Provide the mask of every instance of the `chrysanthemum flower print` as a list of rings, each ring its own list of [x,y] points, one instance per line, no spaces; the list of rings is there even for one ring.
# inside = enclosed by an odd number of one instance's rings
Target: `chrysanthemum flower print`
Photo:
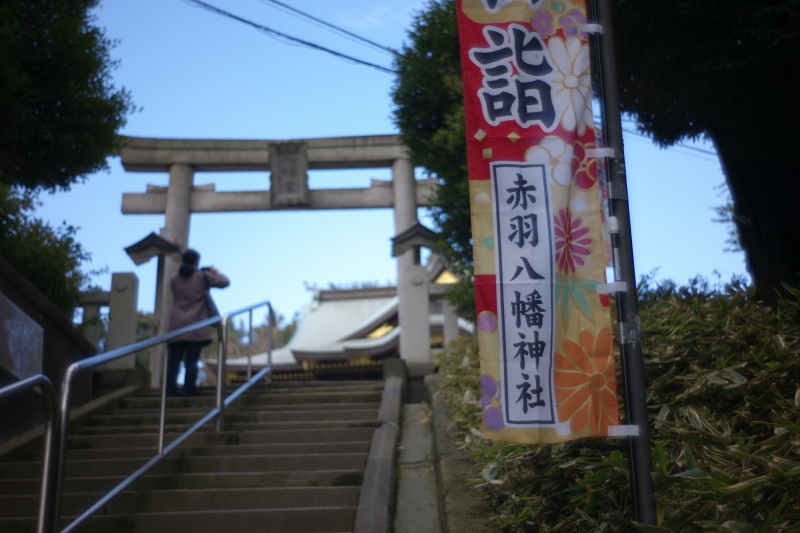
[[[560,208],[554,217],[555,250],[557,267],[560,272],[568,273],[575,272],[578,267],[584,266],[591,251],[589,247],[593,240],[588,236],[589,230],[583,223],[581,218],[573,218],[571,211]]]
[[[557,38],[551,38],[548,43],[549,52],[553,62],[554,70],[550,75],[552,85],[555,89],[552,95],[553,102],[561,125],[566,131],[577,131],[581,136],[585,131],[587,126],[591,126],[593,122],[591,110],[591,79],[589,65],[588,45],[583,44],[579,38],[571,37],[564,40]]]
[[[612,346],[611,332],[607,327],[599,331],[595,338],[590,331],[581,331],[579,341],[564,340],[561,352],[556,352],[554,375],[555,392],[558,416],[560,421],[570,421],[571,432],[576,433],[588,428],[592,435],[606,435],[609,426],[618,425],[618,412],[616,396],[615,367]]]

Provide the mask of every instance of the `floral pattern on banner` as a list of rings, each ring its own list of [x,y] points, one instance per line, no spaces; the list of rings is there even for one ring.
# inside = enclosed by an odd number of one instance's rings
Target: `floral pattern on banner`
[[[482,401],[482,416],[484,424],[489,428],[495,430],[500,430],[505,427],[501,411],[502,401],[500,395],[500,387],[499,382],[489,375],[483,374],[481,377]]]
[[[579,341],[565,340],[562,351],[556,353],[554,377],[555,382],[558,416],[561,421],[569,421],[572,432],[579,432],[588,427],[593,435],[607,435],[609,426],[618,425],[615,373],[611,333],[609,329],[601,329],[595,338],[590,331],[581,331]]]
[[[531,148],[526,152],[525,159],[527,162],[543,164],[549,171],[549,178],[563,186],[567,187],[571,184],[574,163],[573,146],[565,142],[561,137],[553,136],[548,136],[541,140],[540,144]]]
[[[560,209],[554,218],[555,249],[557,269],[563,273],[571,273],[584,266],[591,253],[591,248],[592,240],[589,236],[589,229],[583,223],[582,218],[574,218],[570,210]]]
[[[586,143],[580,142],[576,142],[573,147],[572,171],[576,186],[584,191],[595,187],[598,181],[597,170],[597,159],[594,157],[589,157],[587,151],[595,149],[595,142],[590,142]]]
[[[589,61],[588,45],[582,43],[580,39],[573,37],[563,40],[557,37],[552,37],[548,43],[548,48],[555,67],[552,77],[555,86],[560,86],[553,96],[553,102],[559,117],[560,125],[567,131],[577,131],[579,135],[584,133],[587,127],[593,127],[593,117],[591,111],[591,102],[592,94]]]
[[[563,322],[567,321],[571,313],[577,308],[591,323],[595,323],[595,314],[592,303],[593,298],[597,297],[597,286],[599,282],[596,280],[577,277],[573,275],[559,275],[556,282],[554,292],[556,302],[561,311],[561,318]],[[608,295],[600,295],[598,299],[602,307],[608,307]],[[603,298],[605,296],[605,304]]]
[[[553,35],[558,27],[562,28],[566,36],[585,36],[585,32],[579,32],[578,25],[586,22],[586,18],[584,14],[585,6],[585,1],[579,0],[549,0],[540,5],[534,10],[534,14],[530,22],[531,25],[541,37],[549,37]]]

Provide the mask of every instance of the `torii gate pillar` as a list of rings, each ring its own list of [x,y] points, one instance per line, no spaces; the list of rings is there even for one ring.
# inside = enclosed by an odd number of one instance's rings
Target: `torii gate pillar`
[[[190,165],[184,164],[172,164],[169,169],[169,180],[165,213],[165,225],[161,233],[162,237],[185,250],[188,246],[191,212],[191,196],[193,185],[194,172]],[[154,313],[156,317],[159,333],[164,333],[168,330],[172,301],[170,283],[172,276],[177,273],[180,263],[177,259],[167,255],[158,263],[156,303]],[[159,348],[161,357],[150,357],[149,368],[152,388],[160,388],[163,370],[162,357],[166,357],[166,346],[162,344]]]
[[[432,366],[430,356],[430,327],[429,323],[427,275],[425,267],[419,264],[418,250],[410,249],[397,258],[398,293],[399,299],[398,319],[401,326],[400,341],[400,353],[406,363],[409,376],[416,377],[423,376],[431,372]],[[407,158],[401,158],[394,161],[392,168],[392,178],[394,191],[395,234],[399,234],[418,224],[414,170],[412,162]]]

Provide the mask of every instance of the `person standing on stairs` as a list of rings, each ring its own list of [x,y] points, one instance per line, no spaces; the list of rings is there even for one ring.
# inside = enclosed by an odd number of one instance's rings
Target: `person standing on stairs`
[[[200,254],[192,249],[187,249],[182,255],[182,261],[178,273],[171,278],[171,288],[173,299],[169,322],[169,332],[182,328],[218,314],[209,294],[210,287],[221,288],[229,287],[230,281],[214,267],[199,268]],[[202,348],[212,342],[210,327],[205,327],[179,336],[168,343],[168,357],[166,390],[167,396],[176,396],[178,391],[178,372],[182,359],[185,365],[184,396],[196,396],[197,365]]]

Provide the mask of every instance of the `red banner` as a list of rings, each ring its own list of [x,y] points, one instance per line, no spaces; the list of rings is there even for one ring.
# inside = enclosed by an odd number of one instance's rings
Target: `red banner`
[[[595,136],[591,107],[591,86],[584,0],[457,0],[465,105],[483,403],[483,435],[487,438],[529,443],[556,442],[592,435],[608,435],[608,428],[618,424],[615,375],[608,299],[603,293],[606,264],[602,237]]]

